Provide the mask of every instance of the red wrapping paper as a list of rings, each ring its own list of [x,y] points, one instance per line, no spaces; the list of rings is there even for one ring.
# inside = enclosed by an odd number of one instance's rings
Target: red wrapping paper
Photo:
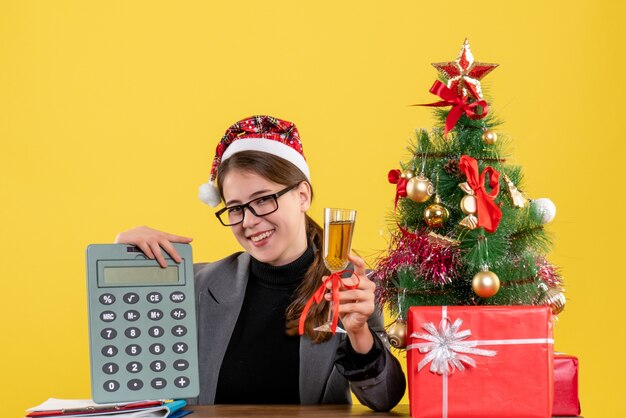
[[[555,353],[554,360],[554,389],[553,416],[578,416],[580,413],[580,407],[578,391],[578,358],[570,355],[559,353]]]
[[[421,339],[410,337],[407,352],[410,410],[412,418],[487,418],[491,417],[526,418],[551,418],[553,398],[553,344],[551,311],[549,307],[529,306],[464,306],[434,307],[410,307],[408,315],[408,333],[426,333],[421,325],[431,323],[438,327],[444,314],[453,323],[459,318],[463,321],[458,331],[470,330],[471,334],[464,341],[480,341],[478,349],[497,351],[494,356],[465,354],[475,360],[475,368],[465,364],[465,371],[456,371],[444,376],[429,371],[430,363],[418,372],[418,364],[429,353],[421,353],[411,345],[428,342]]]

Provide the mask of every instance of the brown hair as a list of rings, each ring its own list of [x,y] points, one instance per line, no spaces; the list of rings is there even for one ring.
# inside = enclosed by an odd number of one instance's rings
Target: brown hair
[[[313,195],[313,189],[305,175],[295,165],[284,159],[264,152],[256,151],[241,151],[222,162],[217,171],[217,184],[220,195],[223,200],[223,179],[230,170],[241,170],[255,173],[273,182],[287,186],[305,181],[311,186],[311,199]],[[294,297],[286,312],[286,333],[295,336],[298,332],[298,324],[300,316],[305,305],[320,285],[322,276],[330,274],[323,261],[321,251],[323,243],[323,229],[307,214],[305,216],[307,239],[314,248],[314,261],[307,270],[302,282],[297,289]],[[317,343],[329,340],[332,334],[324,332],[315,332],[313,328],[323,323],[327,317],[328,303],[312,306],[307,316],[305,327],[305,333],[313,342]]]

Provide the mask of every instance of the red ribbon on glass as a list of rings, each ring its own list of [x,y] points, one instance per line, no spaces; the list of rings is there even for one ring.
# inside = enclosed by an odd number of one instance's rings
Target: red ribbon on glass
[[[413,106],[422,106],[437,107],[452,106],[452,107],[446,119],[444,135],[453,129],[460,117],[464,113],[471,119],[476,120],[484,118],[488,112],[488,103],[484,100],[479,100],[468,103],[470,96],[464,96],[460,97],[455,91],[449,88],[438,79],[434,83],[429,92],[440,97],[443,101],[427,104],[419,104]],[[473,85],[469,83],[465,83],[467,87],[475,97],[479,97]],[[478,108],[482,108],[481,113],[477,113]]]
[[[396,194],[394,204],[394,211],[397,206],[398,199],[401,197],[406,197],[407,195],[406,187],[408,180],[405,178],[401,177],[401,171],[396,169],[389,171],[388,176],[388,180],[390,184],[396,184]]]
[[[459,169],[465,174],[468,184],[474,191],[477,203],[477,208],[478,226],[484,228],[487,232],[492,233],[496,231],[502,217],[502,213],[500,208],[494,201],[499,192],[499,179],[500,173],[490,166],[486,168],[479,174],[478,164],[475,159],[464,154],[460,159]],[[489,174],[489,185],[491,192],[487,193],[485,186],[485,179],[487,174]]]
[[[333,316],[331,326],[331,332],[335,335],[339,317],[338,311],[339,301],[339,290],[342,286],[350,290],[358,288],[360,283],[360,279],[358,275],[354,275],[358,278],[356,284],[352,285],[348,285],[344,283],[340,275],[348,272],[352,273],[352,270],[343,270],[331,274],[324,279],[322,285],[316,290],[311,298],[307,302],[303,310],[299,320],[299,335],[304,335],[304,330],[306,317],[313,304],[320,304],[322,301],[327,290],[327,282],[331,281],[332,284],[331,289],[333,308]]]

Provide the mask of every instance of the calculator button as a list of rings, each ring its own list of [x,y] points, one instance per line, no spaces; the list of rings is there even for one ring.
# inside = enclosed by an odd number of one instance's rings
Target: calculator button
[[[176,343],[172,346],[172,350],[177,354],[184,354],[188,349],[188,345],[185,343]]]
[[[161,310],[157,309],[153,309],[148,312],[148,318],[152,320],[159,320],[163,317],[163,313]]]
[[[166,365],[163,361],[157,360],[158,361],[153,361],[150,365],[150,369],[155,372],[160,372],[166,369]]]
[[[127,385],[128,389],[135,391],[142,389],[143,385],[143,383],[141,380],[137,379],[131,379],[128,383]]]
[[[141,331],[139,328],[133,327],[129,327],[131,328],[127,328],[124,333],[126,337],[130,338],[132,339],[137,338],[141,335]]]
[[[163,328],[158,326],[153,326],[155,327],[151,327],[148,332],[150,336],[154,337],[155,338],[161,337],[164,333],[164,329]]]
[[[183,292],[177,291],[170,294],[170,300],[175,303],[179,303],[184,301],[185,299],[185,295]]]
[[[162,388],[166,387],[167,384],[165,379],[161,378],[156,378],[151,381],[151,386],[155,389],[162,389]]]
[[[118,352],[118,351],[117,347],[111,345],[107,345],[102,348],[101,353],[106,357],[114,357]]]
[[[138,302],[139,300],[139,296],[135,293],[129,292],[124,295],[123,300],[128,304],[134,304]]]
[[[115,329],[111,328],[106,328],[102,330],[100,334],[102,338],[106,340],[110,340],[114,339],[117,335],[117,331]]]
[[[146,297],[147,301],[151,303],[157,303],[161,302],[162,298],[162,296],[160,293],[156,292],[150,292]]]
[[[187,331],[187,328],[181,325],[176,325],[178,326],[174,326],[171,331],[172,335],[180,337],[186,335]]]
[[[119,366],[115,363],[107,363],[103,365],[102,369],[105,374],[107,374],[111,375],[117,373],[119,370]]]
[[[127,364],[126,369],[128,372],[133,373],[137,373],[141,371],[142,369],[142,364],[138,362],[131,362]]]
[[[113,380],[108,380],[110,381],[106,381],[103,385],[104,390],[108,392],[114,392],[118,390],[120,386],[120,385],[117,381]]]
[[[176,378],[174,381],[175,386],[176,386],[179,388],[184,388],[190,385],[190,380],[187,378],[183,376],[180,377]]]
[[[100,314],[100,319],[104,322],[112,322],[116,319],[116,315],[115,312],[111,311],[105,311]]]
[[[124,313],[124,318],[128,321],[134,322],[140,318],[140,314],[138,311],[134,310],[129,310]]]
[[[127,346],[125,350],[126,353],[131,356],[135,356],[140,354],[142,350],[141,351],[141,346],[134,344],[130,344],[132,345]]]
[[[174,368],[179,371],[183,371],[187,369],[189,366],[189,362],[183,359],[181,359],[174,362]]]
[[[105,294],[100,295],[99,300],[101,304],[106,305],[112,305],[115,301],[115,297],[114,295],[109,293],[105,293]]]
[[[185,318],[186,316],[186,312],[185,310],[180,308],[177,308],[171,311],[171,317],[177,320],[181,320]]]
[[[157,344],[153,344],[149,347],[149,351],[153,354],[158,355],[162,354],[165,350],[165,346],[163,344],[155,343]]]

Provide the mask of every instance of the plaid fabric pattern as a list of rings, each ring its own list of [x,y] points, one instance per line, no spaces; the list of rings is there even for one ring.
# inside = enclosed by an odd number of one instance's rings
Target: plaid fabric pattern
[[[301,139],[295,124],[271,116],[263,115],[257,115],[238,121],[227,129],[217,146],[211,169],[211,181],[215,180],[217,169],[221,163],[222,157],[228,146],[238,139],[245,138],[257,138],[265,140],[272,140],[280,142],[291,147],[304,157]]]

